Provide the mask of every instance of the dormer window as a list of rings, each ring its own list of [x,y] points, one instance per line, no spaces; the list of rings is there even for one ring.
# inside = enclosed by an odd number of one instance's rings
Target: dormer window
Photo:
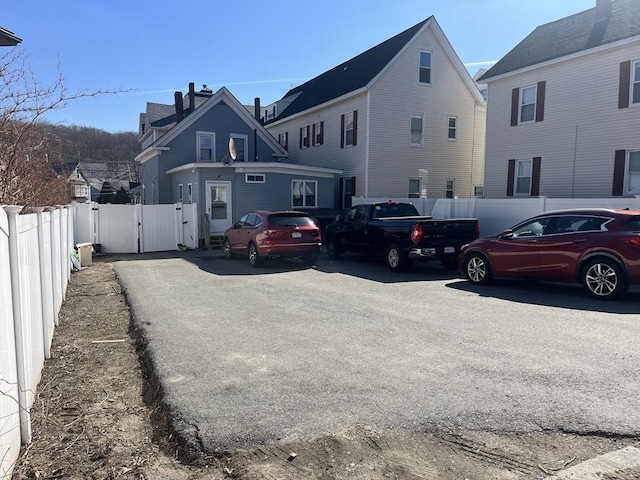
[[[213,161],[215,157],[215,133],[209,132],[197,132],[197,161]]]

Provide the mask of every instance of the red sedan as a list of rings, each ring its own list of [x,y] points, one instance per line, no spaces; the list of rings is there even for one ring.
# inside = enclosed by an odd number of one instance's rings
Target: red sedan
[[[262,211],[255,211],[246,214],[230,228],[225,233],[223,248],[225,258],[232,258],[237,255],[247,256],[251,266],[258,267],[268,258],[300,258],[307,266],[313,266],[316,262],[321,250],[321,235],[320,230],[307,213],[296,211],[280,211],[276,212]]]
[[[458,259],[460,269],[470,282],[477,284],[485,284],[498,277],[555,281],[573,283],[581,283],[588,294],[599,299],[611,299],[622,296],[627,292],[630,284],[640,284],[640,211],[600,209],[576,209],[544,213],[531,218],[503,232],[496,237],[480,238],[463,247]]]

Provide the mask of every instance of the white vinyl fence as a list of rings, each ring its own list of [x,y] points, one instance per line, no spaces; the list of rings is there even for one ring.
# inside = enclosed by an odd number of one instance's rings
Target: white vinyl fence
[[[91,243],[100,246],[102,253],[138,253],[177,250],[179,243],[193,250],[198,247],[197,205],[180,203],[165,205],[119,205],[88,203],[73,205],[75,224],[75,235],[76,243]]]
[[[495,235],[523,220],[542,212],[572,208],[604,208],[640,210],[640,196],[634,197],[606,198],[548,198],[544,197],[528,198],[491,199],[479,198],[457,199],[403,198],[372,198],[352,197],[352,205],[383,202],[391,200],[401,202],[412,203],[421,215],[430,215],[436,218],[477,218],[479,223],[481,236]]]
[[[8,206],[0,209],[0,479],[10,478],[13,466],[18,456],[21,442],[28,443],[31,439],[31,427],[30,412],[45,359],[49,357],[53,333],[65,294],[71,271],[70,255],[73,251],[73,218],[68,207],[42,208],[34,209],[34,213],[19,216],[22,206]]]

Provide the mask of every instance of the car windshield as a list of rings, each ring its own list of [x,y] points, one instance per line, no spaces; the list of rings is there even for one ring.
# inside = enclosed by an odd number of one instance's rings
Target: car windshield
[[[290,227],[313,226],[314,224],[310,217],[304,214],[281,213],[283,214],[272,214],[268,216],[268,223],[272,226]]]
[[[375,209],[374,218],[398,217],[407,216],[419,216],[419,214],[415,207],[411,204],[403,203],[391,203],[387,204],[379,204],[375,205]]]

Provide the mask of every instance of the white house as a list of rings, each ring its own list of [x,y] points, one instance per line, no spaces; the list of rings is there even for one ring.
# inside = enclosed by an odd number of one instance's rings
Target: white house
[[[487,131],[484,182],[485,197],[532,196],[574,197],[578,198],[640,195],[640,2],[636,0],[597,0],[596,7],[538,27],[478,80],[488,84]]]
[[[351,195],[371,197],[470,197],[480,191],[483,184],[483,171],[486,104],[482,96],[433,16],[407,30],[291,90],[280,100],[266,108],[265,126],[289,152],[289,162],[343,170],[343,175],[336,178],[335,192],[337,208],[349,207]]]

